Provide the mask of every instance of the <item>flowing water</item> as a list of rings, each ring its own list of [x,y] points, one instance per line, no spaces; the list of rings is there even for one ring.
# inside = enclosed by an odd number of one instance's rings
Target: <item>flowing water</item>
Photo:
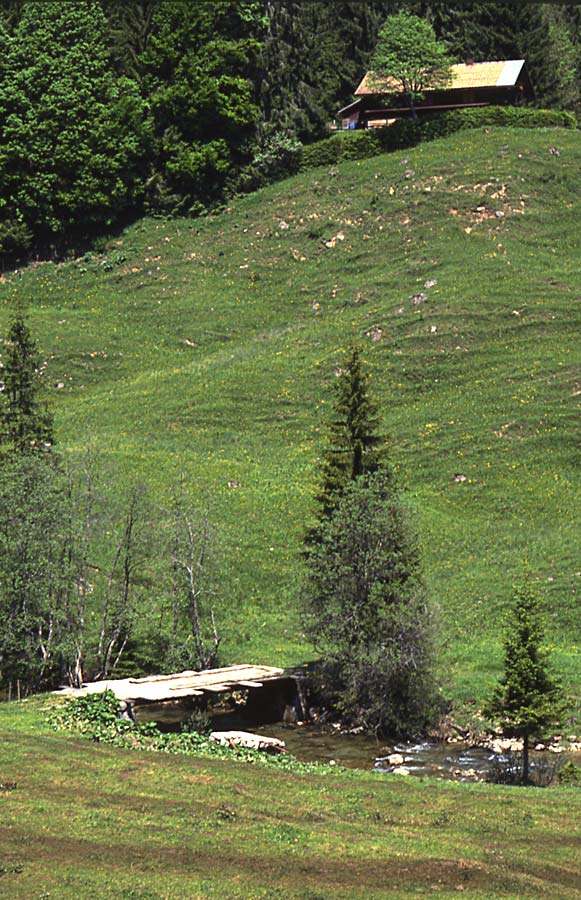
[[[279,738],[285,742],[287,750],[300,761],[330,763],[348,767],[387,773],[398,772],[415,776],[424,776],[463,781],[483,780],[499,764],[507,761],[505,757],[484,748],[474,747],[464,742],[452,743],[428,741],[386,744],[364,735],[343,733],[314,726],[286,726],[282,724],[261,726],[252,730],[257,733]],[[581,764],[581,755],[567,753],[559,754],[539,752],[531,754],[531,768],[544,766],[551,770],[567,758]],[[389,760],[395,753],[401,758],[397,761]]]
[[[402,742],[389,745],[364,735],[342,733],[310,726],[291,727],[282,725],[257,727],[256,732],[285,740],[288,751],[301,761],[332,763],[350,768],[357,768],[387,773],[404,768],[410,775],[438,777],[450,779],[473,780],[476,775],[481,778],[489,771],[496,755],[488,750],[472,747],[464,743],[448,744],[444,742]],[[388,758],[396,753],[402,759],[391,765]]]
[[[291,754],[302,762],[318,762],[385,773],[398,772],[415,776],[426,776],[465,781],[483,780],[505,758],[487,749],[474,747],[464,742],[452,743],[428,741],[386,743],[365,735],[344,733],[337,729],[312,725],[293,726],[282,723],[259,725],[248,721],[238,714],[226,711],[211,718],[214,730],[244,730],[282,740]],[[173,730],[191,713],[191,706],[178,702],[150,705],[137,710],[137,721],[155,721],[163,727]],[[554,753],[533,753],[531,757],[531,765],[553,767],[561,762]],[[581,754],[561,754],[561,759],[566,758],[581,764]],[[395,754],[401,758],[396,761],[388,759]]]

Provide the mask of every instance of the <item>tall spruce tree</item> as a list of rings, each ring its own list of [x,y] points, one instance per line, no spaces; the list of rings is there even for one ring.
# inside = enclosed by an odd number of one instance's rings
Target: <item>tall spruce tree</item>
[[[550,672],[547,651],[544,646],[543,625],[539,597],[526,578],[524,583],[515,590],[514,605],[509,619],[504,647],[504,672],[490,699],[483,709],[484,715],[493,721],[498,721],[505,736],[523,739],[523,760],[522,783],[529,783],[529,740],[542,737],[546,730],[559,725],[564,711],[564,704],[559,684]]]
[[[369,388],[370,377],[363,364],[360,346],[354,341],[349,348],[343,366],[338,370],[333,407],[334,417],[327,423],[328,435],[328,445],[323,455],[321,485],[317,498],[320,504],[322,519],[326,518],[334,511],[341,496],[349,484],[362,476],[376,472],[382,465],[387,467],[387,440],[379,431],[380,420],[377,406],[371,396]]]
[[[53,425],[52,416],[47,407],[38,400],[39,376],[39,358],[36,346],[22,315],[18,314],[13,321],[4,345],[6,349],[2,372],[3,388],[0,398],[0,444],[20,454],[49,448],[53,442]]]

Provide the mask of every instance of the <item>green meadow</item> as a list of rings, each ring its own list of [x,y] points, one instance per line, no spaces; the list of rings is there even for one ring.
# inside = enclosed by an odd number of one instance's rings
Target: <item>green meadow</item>
[[[581,680],[578,593],[581,589],[579,401],[581,394],[580,290],[581,144],[576,131],[485,128],[382,157],[307,172],[230,203],[220,214],[196,220],[143,219],[81,257],[64,263],[40,262],[0,277],[1,326],[5,332],[11,303],[25,302],[45,366],[43,376],[61,453],[80,458],[89,444],[97,449],[106,472],[100,488],[113,506],[130,481],[143,481],[156,504],[165,505],[181,476],[193,501],[208,512],[218,537],[216,615],[222,635],[223,661],[291,665],[313,658],[300,624],[301,539],[315,512],[313,498],[336,370],[353,335],[363,343],[396,469],[418,518],[427,578],[440,620],[441,671],[446,695],[466,709],[486,695],[500,669],[503,617],[525,558],[546,602],[548,640],[570,697],[578,697]],[[360,871],[373,871],[367,896],[380,896],[384,850],[403,870],[417,851],[432,841],[440,867],[431,879],[453,895],[462,873],[446,869],[446,847],[455,845],[456,804],[462,790],[468,873],[494,871],[502,881],[471,896],[538,896],[541,862],[519,863],[544,833],[543,816],[560,820],[556,798],[531,826],[522,807],[506,806],[487,788],[430,787],[435,806],[426,798],[413,814],[407,798],[427,789],[365,780],[341,794],[355,846],[328,820],[323,796],[337,787],[315,779],[291,791],[273,778],[261,801],[258,775],[247,788],[237,769],[161,761],[125,762],[109,748],[97,748],[88,767],[73,766],[69,781],[53,784],[51,797],[91,789],[91,765],[111,765],[110,799],[130,796],[136,809],[152,805],[198,841],[209,870],[218,854],[228,881],[231,842],[253,842],[265,828],[281,897],[290,897],[285,880],[304,870],[304,897],[358,896]],[[240,832],[226,819],[212,838],[201,820],[191,818],[178,795],[193,773],[218,810],[234,789],[260,816]],[[85,845],[94,820],[110,817],[119,837],[116,870],[129,891],[134,854],[146,865],[140,833],[124,832],[123,812],[95,795],[74,829],[74,841]],[[489,833],[476,859],[470,834],[496,822],[499,808],[506,828],[522,831],[522,846],[510,866],[502,858],[502,840]],[[62,739],[45,737],[26,750],[52,774]],[[326,882],[320,893],[316,875],[339,853],[349,874],[344,887]],[[289,830],[277,838],[276,804],[290,794]],[[152,577],[142,617],[149,620],[161,602]],[[207,895],[269,897],[248,891],[256,872],[243,871],[241,893]],[[168,865],[187,866],[187,853],[165,845]],[[88,868],[97,873],[112,851],[101,844]],[[424,829],[440,811],[451,815],[444,827]],[[559,843],[547,871],[570,851]],[[148,840],[163,843],[152,816]],[[165,795],[167,778],[176,790],[175,803]],[[33,829],[40,848],[43,839],[41,818]],[[166,896],[185,897],[177,881]],[[153,770],[145,788],[138,771]],[[385,831],[396,836],[385,850]]]
[[[242,762],[126,750],[51,731],[46,719],[47,701],[36,700],[1,705],[0,715],[3,737],[0,747],[0,897],[12,900],[79,900],[368,900],[463,896],[478,900],[543,900],[548,897],[576,900],[581,897],[579,862],[581,809],[579,789],[561,787],[547,790],[456,783],[352,771],[288,772]]]

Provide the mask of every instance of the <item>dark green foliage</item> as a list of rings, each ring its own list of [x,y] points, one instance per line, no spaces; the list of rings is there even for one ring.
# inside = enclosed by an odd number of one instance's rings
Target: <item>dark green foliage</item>
[[[13,321],[4,345],[5,349],[2,374],[3,388],[0,397],[0,445],[21,454],[27,452],[43,450],[49,448],[53,441],[53,428],[52,417],[46,406],[38,402],[37,395],[39,384],[39,354],[22,315],[17,315]]]
[[[334,164],[339,160],[343,153],[343,149],[338,140],[332,139],[325,139],[309,145],[302,148],[300,159],[300,169],[303,171],[320,166],[329,166]]]
[[[143,76],[142,56],[146,49],[154,27],[154,16],[159,0],[100,0],[107,21],[109,32],[108,41],[114,66],[117,73],[134,79],[140,83]]]
[[[109,66],[103,14],[95,3],[51,1],[41,4],[25,2],[21,19],[11,37],[3,36],[4,53],[0,100],[0,124],[3,134],[3,152],[0,163],[3,203],[0,214],[3,227],[0,238],[8,251],[19,242],[25,248],[31,231],[37,239],[55,243],[74,228],[77,238],[112,222],[126,207],[135,204],[142,189],[142,165],[148,141],[145,106],[133,82],[115,77]],[[25,229],[19,237],[17,224]]]
[[[579,24],[573,25],[571,13],[564,7],[553,4],[544,4],[541,9],[541,17],[538,40],[529,53],[530,64],[537,96],[543,104],[549,107],[559,109],[579,110],[581,99],[581,45],[579,41]]]
[[[377,431],[380,423],[377,406],[369,395],[369,375],[365,370],[361,357],[361,347],[352,342],[335,384],[335,397],[333,405],[334,417],[327,423],[328,435],[328,446],[323,454],[321,488],[318,497],[323,518],[329,516],[336,507],[340,498],[350,483],[360,477],[377,471],[385,461],[387,445],[386,439]]]
[[[499,722],[503,734],[524,740],[522,781],[526,784],[529,779],[528,748],[530,738],[540,738],[548,729],[558,726],[564,713],[564,703],[559,685],[550,672],[547,651],[544,646],[544,637],[539,597],[527,580],[515,591],[514,604],[508,624],[504,648],[504,673],[483,711],[486,717]]]
[[[342,160],[371,158],[382,153],[409,148],[422,142],[445,137],[460,130],[489,126],[500,127],[510,126],[521,128],[549,128],[554,127],[577,128],[577,119],[570,112],[509,107],[489,107],[480,109],[466,109],[450,111],[431,117],[426,117],[418,120],[402,119],[390,127],[357,132],[345,132],[303,148],[300,165],[302,171],[322,165],[330,165]]]
[[[243,7],[231,0],[208,3],[192,4],[179,0],[172,0],[155,6],[147,46],[139,57],[143,88],[149,98],[155,131],[155,156],[148,188],[150,208],[167,212],[184,211],[197,212],[205,205],[222,199],[236,169],[248,158],[247,143],[253,133],[258,114],[251,78],[253,74],[258,46],[252,31],[252,16],[249,22],[245,20]]]
[[[305,591],[306,633],[322,656],[323,669],[329,692],[341,712],[371,731],[386,733],[412,733],[423,729],[436,708],[432,652],[432,621],[420,572],[418,542],[407,511],[390,472],[384,468],[372,475],[360,477],[346,489],[335,510],[320,528],[318,542],[311,547],[307,560],[307,577]]]
[[[310,0],[306,3],[299,0],[288,0],[283,3],[265,1],[266,24],[261,61],[260,84],[260,101],[264,122],[262,129],[268,134],[278,131],[295,136],[306,143],[320,137],[325,133],[340,102],[351,92],[362,76],[381,21],[395,8],[395,4],[379,0],[340,0],[331,4],[325,0]]]

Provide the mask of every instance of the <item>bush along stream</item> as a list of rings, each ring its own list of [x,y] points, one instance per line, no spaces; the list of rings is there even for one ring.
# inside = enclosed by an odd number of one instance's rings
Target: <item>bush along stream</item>
[[[365,734],[343,732],[337,727],[327,728],[309,725],[292,726],[281,724],[262,725],[254,729],[255,733],[281,739],[286,743],[288,753],[274,755],[241,747],[225,746],[210,740],[208,732],[193,730],[163,732],[155,722],[135,722],[125,717],[122,706],[111,691],[67,701],[50,715],[54,729],[72,731],[93,740],[128,749],[227,759],[276,768],[295,773],[329,773],[355,774],[360,770],[372,770],[380,774],[432,777],[465,781],[490,781],[508,784],[517,783],[521,764],[517,746],[477,746],[467,741],[456,740],[452,743],[441,741],[406,742],[386,745]],[[531,767],[534,782],[541,786],[560,783],[581,784],[581,754],[559,748],[560,752],[540,751],[534,754]],[[191,723],[201,728],[207,723]]]

